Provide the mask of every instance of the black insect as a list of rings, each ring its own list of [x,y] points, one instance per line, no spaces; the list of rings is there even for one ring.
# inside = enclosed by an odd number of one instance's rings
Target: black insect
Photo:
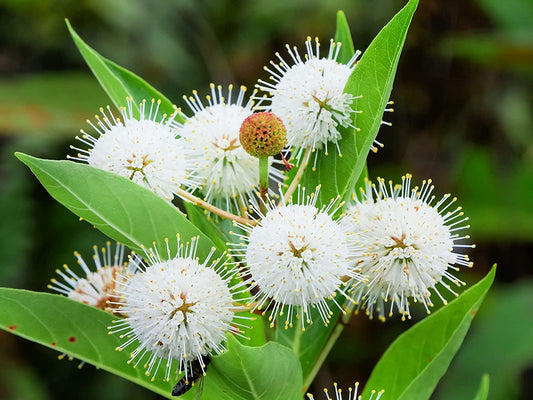
[[[197,380],[201,378],[203,379],[203,375],[205,371],[211,360],[210,355],[201,356],[201,361],[197,359],[192,361],[187,371],[187,378],[184,376],[178,381],[173,389],[172,394],[174,396],[180,396],[184,394],[189,391]]]

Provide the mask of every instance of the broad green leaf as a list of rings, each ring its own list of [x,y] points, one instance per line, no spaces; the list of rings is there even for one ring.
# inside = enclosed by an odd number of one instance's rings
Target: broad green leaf
[[[289,349],[275,342],[270,342],[260,347],[253,347],[243,346],[233,337],[228,334],[227,343],[228,351],[220,356],[213,359],[208,369],[204,385],[203,400],[302,400],[302,375],[298,359]]]
[[[126,98],[131,96],[134,100],[134,109],[138,117],[139,109],[139,104],[143,99],[150,100],[153,98],[157,100],[161,100],[160,109],[162,113],[172,114],[175,109],[171,101],[140,77],[113,62],[103,57],[97,52],[85,43],[75,31],[66,19],[66,24],[73,39],[80,52],[100,84],[118,109],[126,105]],[[184,122],[184,120],[179,114],[175,117],[177,121]]]
[[[494,279],[496,270],[495,265],[486,277],[447,305],[415,325],[396,339],[386,351],[374,369],[363,393],[363,398],[369,397],[372,389],[379,390],[384,389],[388,398],[399,400],[408,400],[413,399],[424,400],[429,398],[438,382],[446,371],[453,357],[461,345],[470,325]]]
[[[489,391],[490,380],[488,374],[484,374],[482,377],[478,391],[476,395],[473,400],[487,400]]]
[[[171,393],[174,383],[163,381],[164,368],[161,368],[153,382],[146,376],[142,367],[135,368],[127,362],[130,356],[127,351],[119,352],[114,350],[126,340],[118,335],[109,335],[107,328],[115,318],[109,313],[75,301],[62,296],[16,289],[0,288],[0,328],[22,337],[81,360],[122,377],[147,388],[167,398],[172,398]]]
[[[167,253],[164,239],[168,237],[171,253],[176,250],[176,234],[180,234],[181,241],[185,242],[196,236],[200,236],[197,255],[203,259],[215,244],[207,237],[171,204],[149,190],[122,177],[84,164],[69,161],[43,160],[17,152],[17,157],[28,166],[51,195],[55,199],[81,218],[87,221],[108,236],[143,254],[140,246],[153,247],[153,242],[157,242],[157,246],[160,256],[165,257]]]
[[[382,29],[362,56],[349,79],[344,92],[363,97],[354,101],[353,109],[363,112],[354,116],[354,125],[361,130],[357,132],[350,128],[341,128],[342,139],[338,143],[343,157],[338,156],[336,151],[331,151],[329,155],[319,154],[316,169],[307,168],[302,179],[302,186],[309,188],[315,188],[318,184],[322,185],[317,204],[328,204],[331,199],[339,195],[344,199],[349,197],[355,184],[365,165],[368,154],[381,124],[383,113],[389,99],[399,59],[411,20],[419,0],[410,0],[408,4]]]

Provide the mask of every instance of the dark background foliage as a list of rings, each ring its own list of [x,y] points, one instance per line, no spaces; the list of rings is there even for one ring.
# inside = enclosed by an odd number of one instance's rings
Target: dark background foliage
[[[142,76],[180,106],[184,106],[181,97],[195,89],[206,95],[209,82],[244,84],[251,89],[258,77],[266,78],[262,67],[287,43],[301,47],[307,35],[320,37],[324,50],[334,33],[336,11],[343,8],[349,21],[356,47],[362,50],[403,4],[400,0],[340,0],[332,1],[306,0],[208,1],[180,0],[160,2],[145,0],[0,0],[0,209],[2,213],[0,228],[0,285],[42,291],[58,266],[75,263],[72,251],[77,250],[90,259],[93,244],[104,245],[106,238],[53,201],[26,168],[13,157],[14,150],[48,158],[64,158],[75,135],[108,99],[88,70],[69,36],[63,20],[68,17],[79,34],[103,55]],[[491,373],[491,400],[532,398],[533,369],[531,252],[533,248],[533,5],[532,1],[456,0],[444,2],[421,0],[405,44],[392,96],[395,112],[384,117],[394,125],[381,128],[378,138],[386,147],[368,158],[370,176],[396,180],[407,171],[413,173],[415,182],[432,177],[438,193],[453,192],[471,220],[471,236],[478,247],[471,252],[475,267],[458,275],[469,283],[478,281],[495,261],[499,265],[496,284],[479,313],[464,344],[433,398],[438,399],[472,399],[483,372]],[[41,400],[71,398],[149,399],[157,397],[130,383],[87,365],[77,372],[77,362],[58,361],[54,352],[0,331],[0,398]],[[395,320],[384,323],[354,316],[318,376],[314,392],[337,381],[342,388],[367,379],[375,362],[395,337],[424,315],[420,314],[405,324]]]

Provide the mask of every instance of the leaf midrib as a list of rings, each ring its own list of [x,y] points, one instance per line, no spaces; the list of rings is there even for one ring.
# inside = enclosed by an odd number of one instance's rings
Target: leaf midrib
[[[48,173],[42,169],[38,169],[39,173],[45,174],[47,176],[57,183],[60,187],[64,189],[85,206],[87,210],[91,212],[99,218],[104,223],[108,226],[114,229],[129,240],[136,246],[140,248],[142,244],[136,240],[129,234],[120,229],[106,217],[99,213],[93,208],[84,200],[73,191],[65,184],[61,181]]]

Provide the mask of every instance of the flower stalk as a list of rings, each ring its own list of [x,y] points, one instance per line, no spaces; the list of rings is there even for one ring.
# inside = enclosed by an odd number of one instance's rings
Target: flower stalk
[[[268,157],[259,158],[259,195],[261,199],[261,210],[263,213],[266,211],[267,193],[268,195],[269,181],[268,170],[269,166]]]
[[[196,205],[200,206],[208,211],[221,217],[227,219],[243,224],[256,225],[256,222],[248,218],[236,215],[229,212],[221,209],[209,203],[180,188],[181,189],[177,189],[177,194],[182,198],[191,202]]]
[[[311,145],[306,150],[302,161],[289,187],[286,191],[282,200],[279,205],[287,203],[298,186],[299,183],[308,164],[311,152]]]

